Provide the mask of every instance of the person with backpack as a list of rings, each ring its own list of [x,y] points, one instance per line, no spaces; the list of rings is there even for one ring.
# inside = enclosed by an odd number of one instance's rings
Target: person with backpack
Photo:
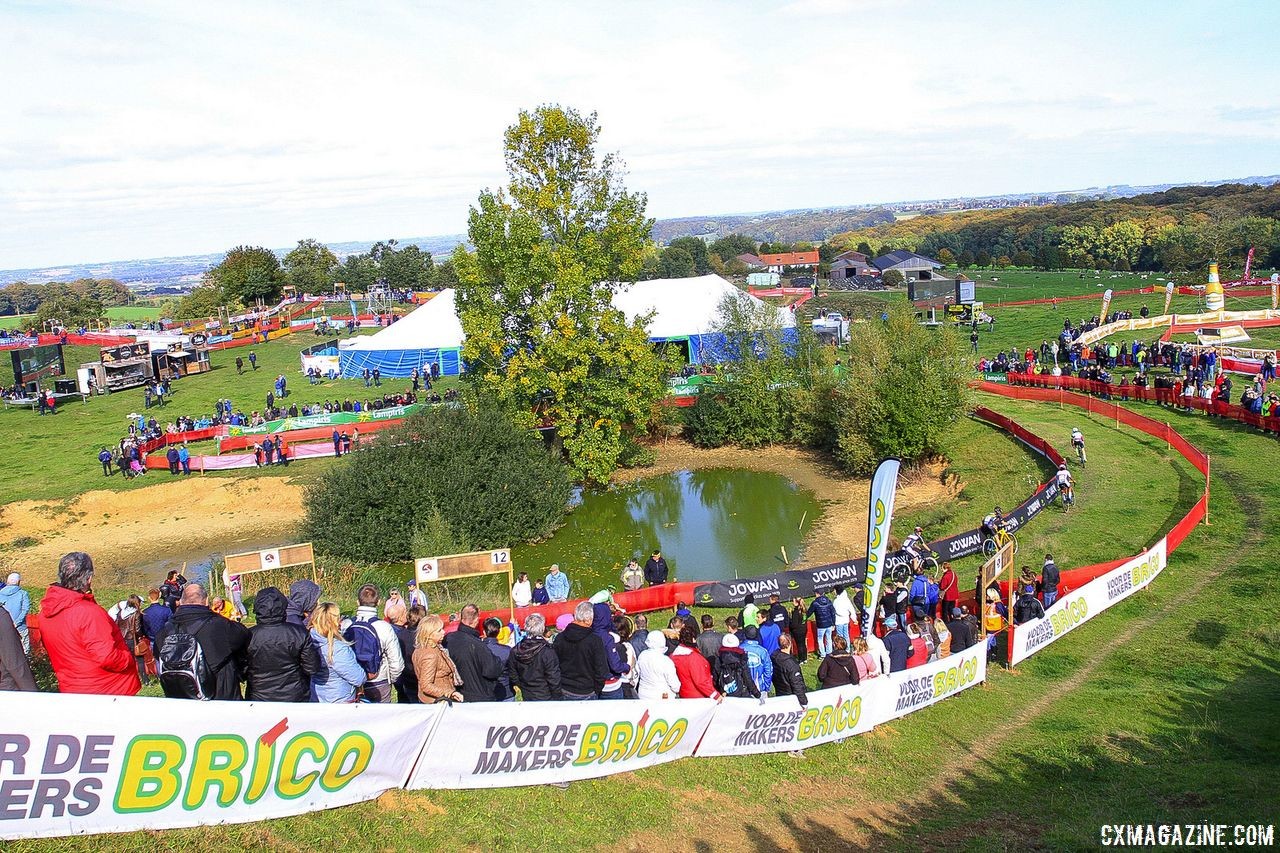
[[[914,569],[909,589],[909,602],[913,620],[919,622],[925,618],[928,607],[928,599],[929,583],[922,566],[918,566]]]
[[[380,598],[377,586],[366,584],[359,589],[357,611],[349,626],[344,633],[344,638],[351,643],[357,658],[366,673],[366,680],[363,690],[365,702],[386,703],[391,701],[393,683],[401,674],[405,665],[399,642],[391,625],[377,617]]]
[[[1027,622],[1044,618],[1044,608],[1035,596],[1035,588],[1033,584],[1026,584],[1022,589],[1022,593],[1016,601],[1013,610],[1013,620],[1015,625],[1021,625]]]
[[[613,631],[613,617],[610,605],[611,593],[606,589],[592,596],[589,600],[593,607],[592,631],[600,638],[605,650],[609,673],[599,692],[599,699],[624,699],[623,684],[631,669],[628,656],[618,648],[622,639]]]
[[[240,685],[250,638],[250,629],[216,614],[210,609],[207,591],[200,583],[190,583],[185,586],[173,617],[158,633],[155,654],[157,670],[163,691],[168,698],[211,700],[238,700],[242,698]]]
[[[57,582],[49,586],[40,604],[40,635],[62,692],[109,695],[134,695],[141,689],[132,649],[128,647],[113,620],[93,597],[92,586],[94,567],[90,556],[82,552],[73,552],[63,556],[59,562]]]
[[[245,698],[250,701],[309,702],[312,692],[312,678],[321,668],[319,654],[307,628],[285,622],[288,599],[277,587],[266,587],[258,592],[254,600],[257,623],[250,631],[250,640],[246,655]]]
[[[753,697],[759,699],[762,705],[765,700],[750,672],[745,652],[741,648],[736,634],[729,633],[724,636],[720,651],[713,665],[713,677],[716,690],[729,697]]]
[[[773,666],[769,653],[760,642],[759,628],[753,626],[748,626],[743,629],[744,638],[740,645],[741,650],[745,653],[749,670],[752,677],[761,694],[767,696],[772,685],[773,673]]]
[[[141,683],[148,684],[150,680],[147,674],[147,660],[151,655],[151,650],[142,625],[142,605],[140,597],[135,594],[130,596],[119,608],[114,618],[127,647],[133,652]]]

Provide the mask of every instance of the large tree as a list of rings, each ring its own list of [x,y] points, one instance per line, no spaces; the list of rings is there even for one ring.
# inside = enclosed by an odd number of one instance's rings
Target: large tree
[[[260,299],[265,303],[276,302],[280,297],[285,280],[285,275],[278,258],[271,250],[260,247],[238,246],[227,252],[223,260],[206,274],[208,279],[220,288],[224,298],[249,305]]]
[[[596,116],[557,106],[545,106],[521,114],[505,135],[505,163],[511,181],[505,189],[483,191],[469,215],[468,233],[475,252],[455,251],[458,308],[466,339],[463,354],[472,387],[509,405],[528,426],[542,418],[554,425],[570,464],[581,479],[606,482],[635,431],[646,427],[653,407],[666,390],[663,363],[648,340],[643,317],[630,322],[611,302],[614,283],[636,281],[653,221],[645,217],[646,195],[625,191],[616,155],[598,156],[596,148],[600,130]]]
[[[293,285],[301,293],[309,293],[313,294],[331,292],[333,288],[334,276],[338,268],[338,258],[326,245],[310,238],[299,241],[296,247],[285,256],[283,265],[289,284]]]

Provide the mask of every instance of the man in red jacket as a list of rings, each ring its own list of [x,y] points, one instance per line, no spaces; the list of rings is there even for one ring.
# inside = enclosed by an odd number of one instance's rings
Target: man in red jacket
[[[82,552],[71,552],[60,559],[57,582],[49,587],[41,603],[40,632],[62,692],[115,695],[133,695],[139,692],[140,683],[133,651],[127,647],[120,631],[105,610],[96,603],[91,590],[94,568],[90,556]]]

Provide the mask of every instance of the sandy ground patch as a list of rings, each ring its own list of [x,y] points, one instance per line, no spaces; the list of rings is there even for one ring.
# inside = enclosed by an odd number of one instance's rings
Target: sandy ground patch
[[[280,478],[212,479],[174,479],[131,491],[91,491],[70,502],[21,501],[7,504],[0,512],[0,544],[34,538],[35,543],[0,550],[0,563],[22,572],[28,585],[42,585],[55,579],[57,559],[69,551],[84,550],[93,556],[99,575],[108,580],[162,557],[191,554],[194,559],[233,551],[237,543],[288,533],[302,516],[302,487]]]
[[[733,447],[703,450],[679,439],[653,445],[658,459],[653,467],[621,470],[615,476],[615,480],[623,483],[677,471],[713,468],[739,468],[780,474],[813,493],[824,505],[823,516],[806,532],[804,564],[809,565],[829,563],[865,554],[868,501],[870,481],[846,476],[820,454],[812,451],[781,446],[749,450]],[[943,481],[944,464],[936,461],[901,474],[895,506],[899,509],[935,504],[954,498],[962,486],[956,477]]]

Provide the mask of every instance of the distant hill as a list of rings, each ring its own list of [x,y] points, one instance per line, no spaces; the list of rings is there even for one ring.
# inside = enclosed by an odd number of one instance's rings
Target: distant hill
[[[932,217],[962,212],[1034,208],[1131,198],[1137,206],[1175,205],[1200,188],[1215,188],[1227,185],[1264,186],[1280,183],[1280,174],[1199,182],[1193,185],[1167,184],[1141,186],[1119,185],[1073,190],[978,197],[946,198],[742,214],[717,214],[656,220],[652,237],[663,245],[681,236],[698,236],[712,239],[736,232],[769,242],[826,241],[840,235],[867,232],[883,240],[897,227],[913,223],[903,234],[906,243],[932,224]],[[139,293],[184,292],[198,283],[204,271],[220,261],[223,253],[115,261],[41,268],[0,270],[0,287],[20,280],[34,284],[87,278],[117,279]],[[416,245],[438,257],[448,254],[467,238],[464,234],[400,238],[400,245]],[[375,241],[352,241],[327,244],[340,258],[367,251]],[[274,250],[282,257],[293,247]]]

